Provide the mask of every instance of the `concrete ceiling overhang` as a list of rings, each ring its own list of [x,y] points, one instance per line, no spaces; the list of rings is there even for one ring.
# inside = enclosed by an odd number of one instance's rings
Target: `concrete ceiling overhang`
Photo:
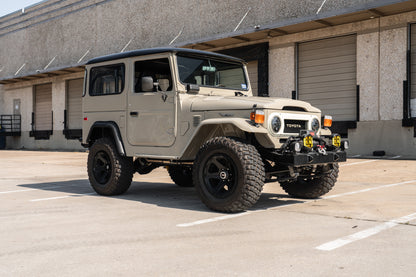
[[[39,79],[55,77],[62,75],[72,74],[74,73],[83,72],[84,70],[84,65],[72,65],[74,66],[70,66],[58,68],[52,68],[47,70],[37,71],[36,72],[27,74],[23,76],[7,77],[9,78],[0,79],[0,84],[11,84],[21,82],[38,80]]]
[[[408,12],[416,10],[416,0],[407,1],[387,0],[380,0],[375,4],[363,6],[358,6],[353,9],[339,10],[335,12],[318,14],[308,17],[296,18],[285,21],[262,26],[255,26],[251,29],[247,29],[230,33],[220,34],[214,37],[177,44],[174,46],[179,47],[213,51],[250,44],[266,42],[271,38],[291,34],[323,28],[330,26],[334,26],[387,16]],[[0,84],[11,84],[19,82],[28,81],[68,74],[84,71],[84,64],[77,64],[58,68],[54,68],[27,74],[20,76],[11,76],[0,79]]]
[[[337,11],[336,14],[319,14],[305,18],[297,18],[282,22],[261,26],[255,26],[250,30],[244,30],[226,34],[221,34],[215,37],[198,41],[188,42],[178,46],[183,47],[204,50],[214,51],[224,49],[232,45],[234,47],[240,44],[244,45],[265,42],[272,38],[281,36],[333,26],[357,22],[370,19],[393,15],[416,10],[416,1],[380,1],[375,5],[369,5],[362,7],[356,7],[356,10],[352,9]]]

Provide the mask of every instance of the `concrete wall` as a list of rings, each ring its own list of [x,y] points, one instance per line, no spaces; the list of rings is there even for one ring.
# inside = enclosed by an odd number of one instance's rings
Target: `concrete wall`
[[[270,95],[278,97],[291,97],[290,91],[295,89],[295,65],[296,59],[295,55],[296,43],[352,34],[357,34],[357,83],[360,87],[360,120],[356,129],[350,129],[348,136],[351,143],[350,155],[372,155],[373,151],[382,150],[386,151],[388,155],[416,158],[416,141],[413,135],[413,128],[402,127],[403,109],[403,82],[406,78],[406,55],[408,39],[407,35],[407,23],[416,22],[416,11],[403,14],[375,19],[316,30],[278,37],[270,40]]]
[[[380,53],[379,32],[373,32],[371,33],[366,33],[357,35],[357,84],[360,85],[360,120],[363,121],[380,120],[379,99],[379,81]]]
[[[309,17],[317,18],[339,14],[349,9],[356,9],[402,1],[386,0],[382,1],[372,0],[337,1],[326,1],[317,16],[317,12],[323,0],[265,0],[261,1],[253,0],[240,1],[232,0],[197,1],[189,0],[168,1],[164,0],[143,1],[131,0],[90,0],[86,1],[74,0],[50,0],[25,10],[24,14],[19,12],[0,18],[0,58],[1,66],[0,78],[12,76],[23,66],[18,76],[44,69],[48,64],[50,68],[76,64],[97,56],[127,50],[167,45],[179,34],[173,45],[183,45],[188,42],[203,40],[207,38],[237,35],[241,33],[253,32],[256,25],[264,26],[270,24]],[[233,31],[239,25],[237,32]]]
[[[21,99],[21,119],[22,117],[21,127],[22,135],[19,137],[7,137],[6,143],[7,148],[18,149],[44,149],[67,150],[83,150],[78,140],[68,140],[63,136],[64,122],[64,111],[66,108],[66,80],[79,78],[83,76],[83,73],[71,74],[60,77],[42,79],[35,82],[24,82],[11,85],[6,85],[2,86],[1,99],[4,101],[0,107],[1,114],[13,114],[13,99]],[[33,86],[42,83],[52,83],[52,90],[53,128],[53,134],[49,140],[36,140],[28,135],[32,129],[31,123],[33,108]]]
[[[295,68],[295,44],[293,43],[286,45],[280,45],[274,46],[270,42],[269,59],[269,96],[274,97],[281,97],[290,98],[292,97],[292,93],[295,89],[295,75],[296,77]]]

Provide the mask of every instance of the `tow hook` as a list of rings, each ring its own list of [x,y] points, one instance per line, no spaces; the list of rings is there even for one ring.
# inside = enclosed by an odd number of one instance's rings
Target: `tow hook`
[[[323,155],[327,155],[327,153],[325,149],[324,145],[317,145],[317,150],[319,154]]]

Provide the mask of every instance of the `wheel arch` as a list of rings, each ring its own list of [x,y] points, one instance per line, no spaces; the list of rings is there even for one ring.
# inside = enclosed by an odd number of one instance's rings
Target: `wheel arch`
[[[108,137],[112,138],[118,152],[121,156],[126,156],[126,154],[124,146],[118,126],[115,122],[111,121],[96,121],[91,127],[86,141],[89,147],[99,138]]]
[[[263,135],[267,134],[268,132],[264,127],[260,126],[256,126],[252,125],[248,119],[238,118],[226,118],[222,119],[211,119],[205,120],[199,125],[192,138],[186,147],[182,155],[182,159],[189,160],[193,160],[198,152],[201,146],[207,141],[215,137],[232,137],[241,139],[246,140],[248,139],[248,134]]]

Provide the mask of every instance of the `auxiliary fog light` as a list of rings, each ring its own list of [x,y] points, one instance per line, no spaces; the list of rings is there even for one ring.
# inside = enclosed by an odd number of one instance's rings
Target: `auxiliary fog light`
[[[308,135],[303,138],[303,142],[304,146],[309,148],[313,148],[313,137],[310,135]]]
[[[336,147],[338,148],[341,147],[341,137],[338,135],[334,135],[332,138],[332,144]]]

